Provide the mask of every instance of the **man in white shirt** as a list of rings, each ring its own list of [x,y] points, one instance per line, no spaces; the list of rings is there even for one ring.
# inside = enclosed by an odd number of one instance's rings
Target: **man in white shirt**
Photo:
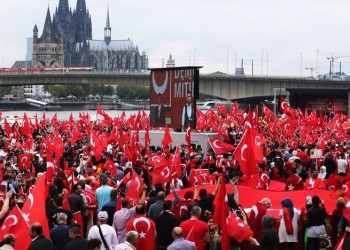
[[[136,248],[139,238],[138,232],[131,230],[133,231],[129,231],[126,236],[126,240],[125,242],[120,244],[115,247],[115,250],[136,250]]]
[[[105,250],[106,249],[106,245],[108,245],[108,249],[112,250],[118,243],[117,235],[115,229],[107,224],[106,223],[108,219],[108,213],[105,211],[100,211],[98,214],[98,223],[92,227],[91,228],[88,235],[88,240],[93,239],[98,239],[102,242],[101,246],[101,250]]]
[[[348,166],[346,159],[345,160],[345,155],[342,151],[342,153],[340,153],[340,157],[341,158],[337,159],[338,171],[338,175],[345,176],[346,176],[347,170],[347,164]]]

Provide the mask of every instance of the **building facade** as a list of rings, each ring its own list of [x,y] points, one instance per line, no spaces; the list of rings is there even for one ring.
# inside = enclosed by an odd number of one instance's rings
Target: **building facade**
[[[134,45],[130,39],[120,40],[112,40],[109,13],[109,8],[107,11],[106,25],[104,29],[104,40],[92,40],[92,25],[91,16],[87,9],[85,0],[77,0],[76,10],[72,11],[69,6],[68,0],[59,0],[59,4],[51,19],[50,11],[48,8],[42,35],[38,37],[38,29],[36,24],[33,31],[33,50],[32,67],[68,67],[91,66],[98,71],[132,71],[136,72],[144,70],[148,68],[148,58],[145,52],[140,53],[138,47]]]

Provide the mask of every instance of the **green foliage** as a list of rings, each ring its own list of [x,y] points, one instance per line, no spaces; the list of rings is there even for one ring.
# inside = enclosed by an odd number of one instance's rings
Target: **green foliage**
[[[134,99],[136,98],[141,99],[145,99],[149,98],[150,94],[150,90],[149,87],[145,87],[134,85],[129,85],[125,86],[118,86],[117,90],[117,94],[120,98],[125,99]]]

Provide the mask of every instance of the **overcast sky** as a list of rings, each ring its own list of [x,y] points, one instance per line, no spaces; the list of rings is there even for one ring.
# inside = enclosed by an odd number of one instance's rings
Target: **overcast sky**
[[[350,74],[350,33],[348,28],[350,24],[350,1],[346,0],[192,0],[85,0],[92,17],[93,31],[93,39],[103,39],[107,7],[109,3],[112,32],[112,39],[117,40],[130,38],[139,49],[148,53],[151,67],[162,67],[162,60],[166,61],[171,52],[177,66],[192,65],[203,66],[200,73],[209,73],[217,71],[233,74],[235,65],[240,66],[242,57],[246,74],[252,74],[252,67],[254,75],[267,75],[309,76],[311,71],[304,68],[318,68],[319,73],[329,72],[329,62],[326,57],[340,57],[335,60],[335,71],[339,71],[340,62],[342,62],[342,70]],[[33,26],[37,24],[41,36],[48,5],[52,13],[58,5],[59,0],[3,0],[0,4],[1,37],[0,42],[0,67],[10,67],[15,60],[24,60],[26,52],[26,38],[32,36]],[[77,0],[69,0],[70,8],[75,9]]]

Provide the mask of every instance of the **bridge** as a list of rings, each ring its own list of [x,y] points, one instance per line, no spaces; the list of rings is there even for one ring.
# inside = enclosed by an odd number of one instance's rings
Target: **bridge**
[[[350,85],[350,81],[313,80],[308,80],[304,78],[272,77],[240,77],[218,73],[200,75],[200,84],[199,89],[200,93],[206,94],[232,100],[237,100],[258,97],[270,97],[281,94],[289,94],[289,92],[298,90],[310,92],[320,90],[327,92],[339,93],[348,95]],[[130,85],[149,86],[150,82],[150,77],[149,73],[135,73],[93,72],[31,72],[26,73],[12,73],[0,74],[0,86],[46,85],[54,85],[59,84],[68,85],[72,84],[85,85],[103,84],[112,85]]]

